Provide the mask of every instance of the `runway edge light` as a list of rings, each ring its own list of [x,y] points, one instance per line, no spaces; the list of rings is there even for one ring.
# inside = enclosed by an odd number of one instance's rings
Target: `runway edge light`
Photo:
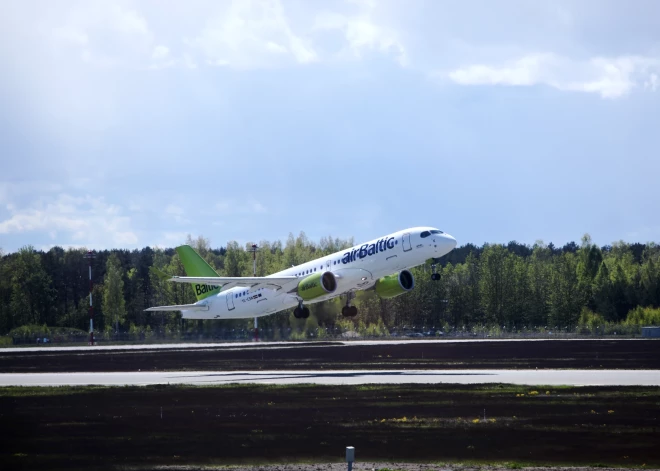
[[[355,451],[354,447],[350,446],[346,446],[346,460],[348,463],[348,471],[351,471],[353,462],[354,461]]]

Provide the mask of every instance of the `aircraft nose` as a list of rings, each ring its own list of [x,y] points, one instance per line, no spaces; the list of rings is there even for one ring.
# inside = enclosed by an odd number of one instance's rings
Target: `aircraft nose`
[[[456,239],[452,236],[448,234],[446,234],[445,232],[444,237],[448,246],[449,250],[453,250],[457,245],[457,243]]]

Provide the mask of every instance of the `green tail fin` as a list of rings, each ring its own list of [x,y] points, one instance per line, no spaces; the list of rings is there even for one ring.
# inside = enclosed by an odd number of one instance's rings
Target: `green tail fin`
[[[187,276],[196,277],[214,277],[219,276],[215,270],[189,245],[183,245],[175,248],[183,264]],[[220,292],[221,287],[216,285],[194,284],[192,286],[198,301]]]

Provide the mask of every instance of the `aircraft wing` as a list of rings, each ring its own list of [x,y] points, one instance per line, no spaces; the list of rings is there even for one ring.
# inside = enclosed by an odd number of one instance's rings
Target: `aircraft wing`
[[[182,310],[201,311],[208,311],[210,306],[199,304],[187,304],[185,305],[177,305],[163,306],[151,307],[144,310],[147,311],[178,311]]]
[[[201,284],[205,284],[213,286],[222,286],[223,291],[236,286],[246,286],[252,289],[262,288],[281,289],[293,288],[297,283],[299,277],[293,276],[265,277],[190,277],[174,276],[168,280],[180,283]]]

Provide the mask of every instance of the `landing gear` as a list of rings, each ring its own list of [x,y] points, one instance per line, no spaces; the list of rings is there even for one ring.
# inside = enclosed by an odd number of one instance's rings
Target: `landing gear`
[[[355,317],[358,313],[357,307],[353,306],[351,306],[351,299],[356,295],[352,292],[348,292],[347,295],[347,301],[346,305],[342,308],[342,315],[346,317]]]
[[[305,319],[309,317],[310,313],[309,308],[305,306],[303,306],[302,301],[300,301],[298,306],[294,310],[294,317],[300,319]]]
[[[438,273],[437,272],[437,266],[434,259],[434,263],[431,266],[432,269],[431,280],[435,281],[439,281],[441,279],[441,275]]]
[[[354,317],[356,316],[358,312],[356,307],[354,306],[344,306],[342,309],[342,315],[346,317]]]

